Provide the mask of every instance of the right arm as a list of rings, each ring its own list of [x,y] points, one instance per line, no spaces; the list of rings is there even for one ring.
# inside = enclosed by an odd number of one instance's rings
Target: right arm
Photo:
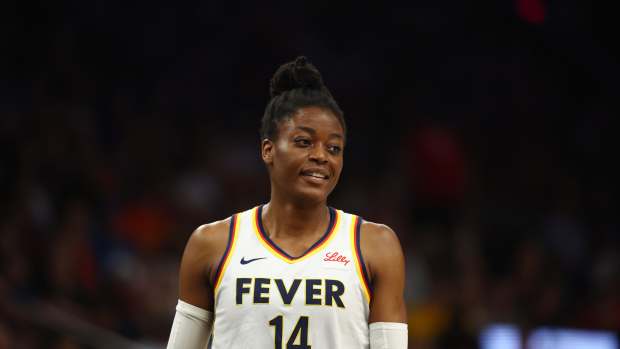
[[[179,276],[179,299],[167,349],[204,349],[212,332],[214,304],[213,297],[213,284],[216,270],[228,242],[228,231],[230,224],[230,219],[201,226],[193,232],[187,244],[182,258]]]

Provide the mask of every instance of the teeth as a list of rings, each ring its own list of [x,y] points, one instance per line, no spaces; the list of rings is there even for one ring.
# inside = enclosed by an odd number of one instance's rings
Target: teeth
[[[308,173],[307,175],[317,178],[323,179],[327,179],[327,176],[324,175],[319,173]]]

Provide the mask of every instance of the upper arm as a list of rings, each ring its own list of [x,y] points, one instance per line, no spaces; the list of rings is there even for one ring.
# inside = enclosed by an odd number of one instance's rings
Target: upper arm
[[[406,322],[406,309],[404,299],[405,265],[403,251],[395,232],[386,225],[364,222],[361,228],[360,242],[363,255],[369,270],[373,292],[370,307],[369,323],[376,322]]]
[[[224,252],[228,241],[228,231],[230,224],[230,219],[200,226],[191,235],[186,245],[181,262],[179,277],[179,298],[185,302],[210,311],[213,311],[213,291],[212,282],[215,271]]]

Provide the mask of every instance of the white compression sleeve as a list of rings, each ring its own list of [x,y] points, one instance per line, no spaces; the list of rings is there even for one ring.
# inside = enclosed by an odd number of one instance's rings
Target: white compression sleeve
[[[214,318],[213,313],[185,302],[179,300],[177,306],[167,347],[167,349],[204,349],[206,346],[212,331]]]
[[[403,323],[387,322],[376,322],[369,325],[370,337],[370,349],[406,349],[408,345],[408,335],[407,324]]]

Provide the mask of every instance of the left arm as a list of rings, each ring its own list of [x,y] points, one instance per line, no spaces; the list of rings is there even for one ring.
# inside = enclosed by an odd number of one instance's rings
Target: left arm
[[[362,252],[370,275],[373,292],[370,307],[370,312],[369,316],[371,349],[378,348],[394,349],[407,347],[406,309],[404,299],[405,264],[403,251],[395,232],[387,226],[364,221],[361,228],[360,239]]]

